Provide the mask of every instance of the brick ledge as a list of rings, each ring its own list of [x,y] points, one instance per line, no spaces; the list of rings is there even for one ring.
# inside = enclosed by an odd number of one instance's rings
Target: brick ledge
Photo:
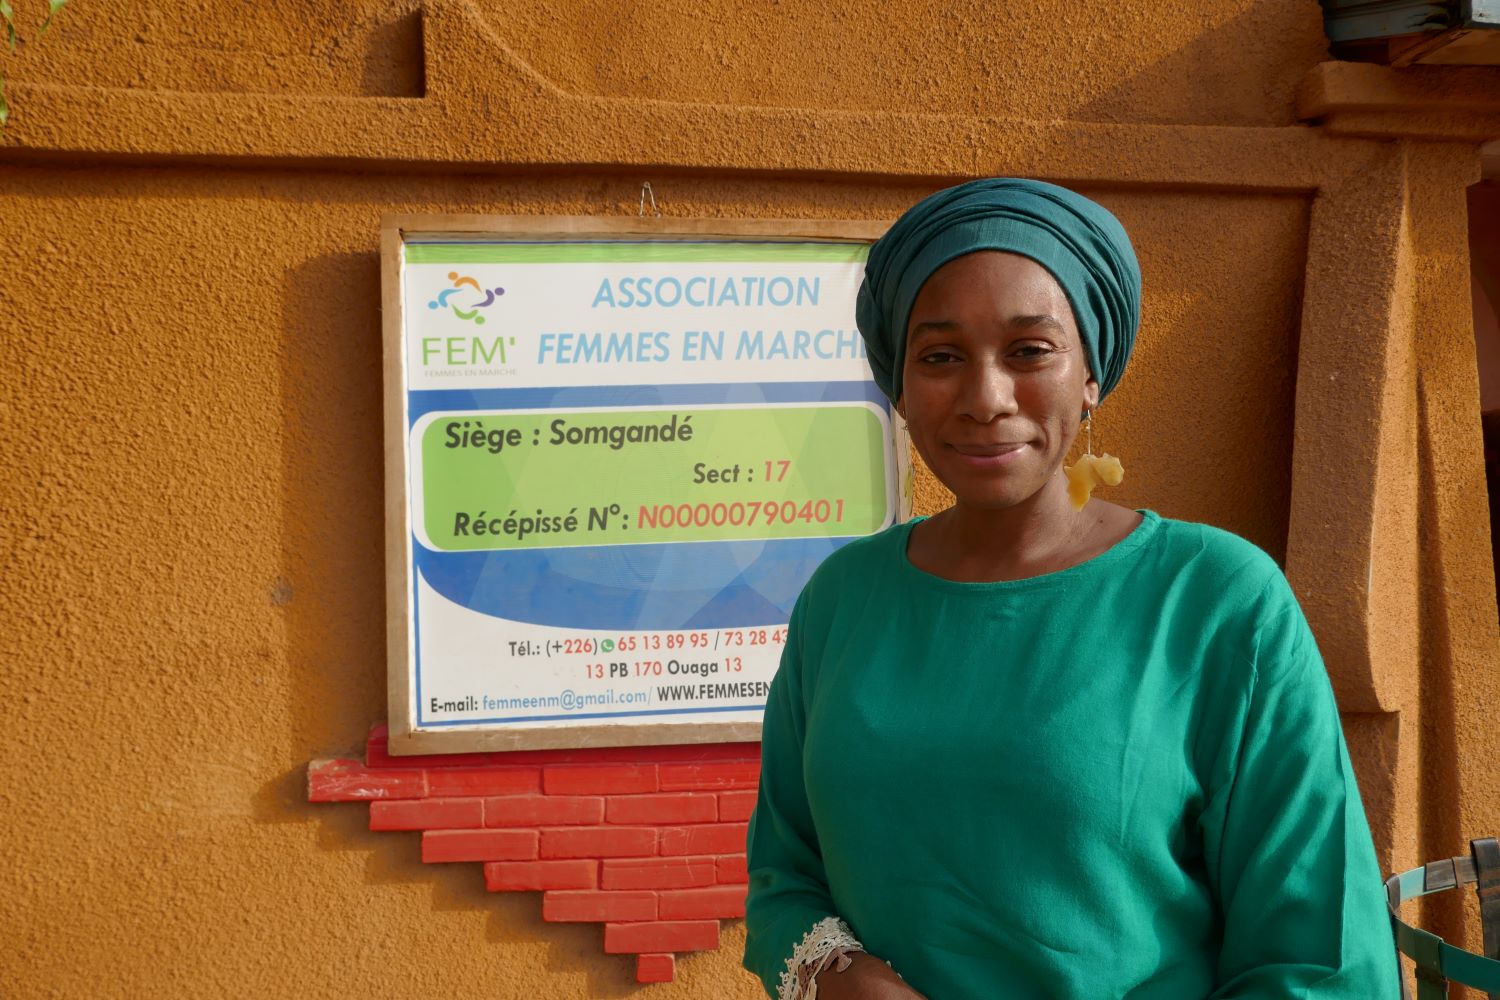
[[[635,955],[638,983],[672,982],[678,953],[717,949],[721,920],[744,917],[746,886],[745,833],[758,785],[760,744],[742,743],[503,752],[394,757],[388,753],[388,727],[380,723],[370,730],[364,761],[346,758],[317,759],[308,766],[308,799],[312,802],[369,802],[371,830],[420,831],[422,859],[430,863],[480,863],[489,891],[540,891],[543,921],[601,923],[605,953]]]

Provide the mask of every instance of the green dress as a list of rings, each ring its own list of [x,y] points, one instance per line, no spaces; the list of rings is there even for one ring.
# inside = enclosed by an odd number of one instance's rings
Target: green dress
[[[1020,581],[957,584],[920,571],[905,556],[913,521],[851,543],[827,559],[800,596],[765,713],[761,790],[750,833],[747,965],[775,996],[789,956],[812,926],[829,915],[844,919],[865,946],[933,1000],[1301,998],[1377,1000],[1398,995],[1394,953],[1379,872],[1328,680],[1312,635],[1282,573],[1265,553],[1228,532],[1147,513],[1135,531],[1104,554],[1067,570]]]

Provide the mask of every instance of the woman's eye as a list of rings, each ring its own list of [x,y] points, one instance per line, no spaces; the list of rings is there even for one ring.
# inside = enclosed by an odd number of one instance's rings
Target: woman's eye
[[[1052,354],[1052,349],[1046,345],[1036,344],[1027,344],[1019,346],[1012,351],[1013,356],[1026,360],[1038,360]]]
[[[926,352],[920,356],[919,360],[924,363],[933,364],[942,364],[958,360],[956,355],[950,352],[943,350],[936,350]]]

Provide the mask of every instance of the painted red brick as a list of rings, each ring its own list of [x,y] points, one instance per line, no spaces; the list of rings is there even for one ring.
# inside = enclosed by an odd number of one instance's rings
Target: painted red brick
[[[422,836],[422,861],[430,863],[473,861],[532,860],[538,857],[538,832],[534,830],[428,830]]]
[[[605,953],[708,951],[719,947],[719,921],[704,921],[683,921],[628,923],[609,923],[605,924],[604,947]]]
[[[664,891],[659,894],[658,915],[663,920],[723,919],[744,917],[747,885],[721,885],[712,887]]]
[[[527,826],[533,827],[570,824],[597,825],[603,821],[605,809],[604,799],[600,797],[524,795],[488,798],[484,800],[484,826],[491,827]]]
[[[390,755],[388,729],[380,724],[370,731],[364,764],[356,760],[315,761],[308,769],[308,794],[311,801],[371,801],[371,829],[422,830],[425,862],[483,861],[487,888],[494,891],[541,890],[545,920],[605,922],[606,952],[636,954],[639,982],[667,982],[675,978],[675,952],[717,949],[719,920],[743,915],[745,898],[744,827],[754,808],[760,753],[759,743],[619,747],[402,756]]]
[[[605,819],[612,823],[665,824],[714,822],[718,817],[718,804],[713,794],[671,793],[622,796],[611,796],[607,801]]]
[[[667,858],[603,860],[600,874],[600,887],[609,890],[632,889],[670,889],[714,885],[718,880],[714,857],[674,857]]]
[[[529,891],[559,889],[592,889],[598,887],[600,862],[589,859],[539,861],[504,861],[487,863],[484,867],[486,886],[490,891]]]
[[[548,755],[544,763],[628,762],[633,763],[702,761],[759,759],[761,754],[760,743],[683,744],[652,746],[633,746],[544,751],[512,752],[508,756],[515,757],[521,754]]]
[[[403,830],[458,829],[483,826],[483,803],[481,799],[465,798],[431,798],[422,800],[378,801],[370,803],[370,830]]]
[[[596,858],[646,856],[656,854],[657,832],[654,828],[597,826],[546,828],[541,831],[540,858]]]
[[[689,763],[670,763],[660,765],[659,785],[662,791],[680,791],[726,789],[755,789],[758,785],[760,764],[758,760]]]
[[[428,776],[429,794],[435,796],[486,796],[537,793],[540,788],[540,767],[490,767],[486,768],[436,768]]]
[[[657,917],[657,894],[651,891],[607,891],[585,890],[581,891],[548,891],[543,894],[542,916],[544,921],[562,922],[651,921]]]
[[[618,762],[631,763],[701,761],[741,761],[761,758],[761,748],[759,742],[582,748],[523,751],[509,751],[397,757],[388,754],[388,725],[380,723],[371,727],[366,746],[369,766],[403,767],[512,766],[529,764],[594,763]]]
[[[747,859],[744,854],[738,854],[719,857],[716,863],[717,882],[727,884],[742,884],[748,882]]]
[[[366,743],[366,765],[372,768],[405,768],[420,767],[425,769],[449,767],[482,765],[486,763],[486,754],[460,754],[395,756],[389,753],[387,741],[383,735],[378,741],[372,736]]]
[[[548,794],[565,795],[654,793],[658,788],[658,764],[617,763],[593,765],[554,765],[543,768],[543,790]]]
[[[718,820],[724,822],[747,821],[751,816],[757,800],[758,792],[748,790],[723,792],[718,797]]]
[[[675,974],[675,956],[669,953],[664,954],[639,954],[637,961],[637,981],[641,983],[652,983],[671,982]]]
[[[351,759],[326,759],[310,762],[308,769],[308,800],[314,802],[367,801],[385,799],[412,799],[424,797],[427,793],[426,774],[420,770],[372,770]]]
[[[666,856],[713,854],[726,854],[745,851],[748,824],[740,823],[726,824],[710,824],[695,826],[663,828],[660,832],[660,844],[659,853]]]

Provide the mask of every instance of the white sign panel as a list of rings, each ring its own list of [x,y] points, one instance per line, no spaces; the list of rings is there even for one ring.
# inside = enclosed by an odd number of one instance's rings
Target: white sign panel
[[[712,737],[706,722],[758,724],[797,593],[821,560],[842,544],[890,525],[902,514],[891,409],[873,383],[852,313],[868,244],[843,241],[590,237],[556,239],[406,238],[399,248],[400,337],[402,426],[400,450],[404,474],[407,732],[550,733],[540,741],[517,736],[505,745],[567,745],[557,731],[578,730],[590,745],[650,723],[655,743]]]

